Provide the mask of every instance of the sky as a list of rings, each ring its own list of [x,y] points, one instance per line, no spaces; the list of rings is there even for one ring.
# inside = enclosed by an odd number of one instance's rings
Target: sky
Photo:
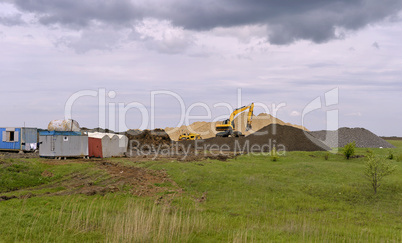
[[[363,127],[381,136],[402,136],[402,7],[401,0],[298,0],[241,0],[201,1],[167,0],[161,1],[113,0],[0,0],[0,69],[1,91],[0,126],[18,127],[23,126],[46,128],[50,120],[66,118],[66,110],[71,110],[70,117],[86,127],[105,127],[115,130],[174,127],[184,123],[219,120],[228,116],[233,109],[252,102],[256,104],[255,113],[267,112],[286,122],[302,124],[311,130],[331,129],[335,125],[341,127]],[[320,105],[312,109],[312,103]]]

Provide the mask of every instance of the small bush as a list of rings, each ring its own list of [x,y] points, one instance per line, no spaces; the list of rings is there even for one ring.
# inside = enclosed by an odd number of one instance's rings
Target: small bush
[[[275,162],[279,160],[279,157],[276,151],[276,150],[275,146],[271,151],[271,160]]]
[[[329,158],[330,153],[328,152],[324,155],[324,159],[326,160],[330,159]]]
[[[351,143],[346,144],[344,148],[344,152],[343,152],[346,158],[346,159],[350,159],[352,155],[353,156],[355,152],[356,143],[355,142],[351,142]]]
[[[394,155],[392,150],[389,150],[389,152],[387,158],[387,159],[392,160],[394,159]]]
[[[371,185],[374,191],[374,194],[376,194],[378,189],[379,188],[381,184],[380,183],[384,177],[389,175],[393,173],[396,169],[396,166],[391,166],[393,165],[389,162],[385,162],[384,159],[376,158],[373,153],[370,153],[367,157],[367,161],[365,167],[364,174]]]

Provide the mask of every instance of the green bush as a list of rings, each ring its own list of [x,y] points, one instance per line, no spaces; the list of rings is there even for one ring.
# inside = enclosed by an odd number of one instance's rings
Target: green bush
[[[276,151],[276,150],[275,146],[271,151],[271,160],[274,161],[274,162],[279,160],[279,157]]]
[[[343,152],[346,158],[346,159],[350,159],[352,155],[353,156],[355,152],[356,143],[355,142],[351,142],[351,143],[346,144],[344,148],[344,151]]]
[[[392,160],[394,159],[394,155],[392,150],[389,150],[389,152],[387,158],[387,159]]]
[[[373,153],[369,153],[365,167],[364,174],[371,185],[374,191],[374,194],[376,194],[378,189],[379,188],[381,184],[380,183],[384,177],[389,175],[393,173],[396,169],[396,166],[394,166],[389,162],[385,162],[384,159],[378,158],[375,157]]]
[[[329,158],[330,153],[328,152],[324,155],[324,159],[326,160],[330,159]]]

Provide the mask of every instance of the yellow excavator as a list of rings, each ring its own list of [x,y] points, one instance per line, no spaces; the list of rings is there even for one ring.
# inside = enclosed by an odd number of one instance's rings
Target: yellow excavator
[[[201,134],[193,133],[187,133],[183,131],[181,135],[180,135],[178,139],[179,141],[192,140],[197,140],[202,139],[200,135]]]
[[[247,122],[246,131],[250,130],[251,128],[251,122],[253,114],[254,104],[254,103],[249,104],[251,105],[241,107],[236,109],[231,113],[230,117],[222,122],[222,124],[217,124],[216,127],[216,131],[219,131],[218,132],[215,137],[229,137],[229,136],[233,137],[237,137],[244,136],[240,131],[235,131],[235,129],[234,118],[239,114],[248,109],[249,109],[248,115],[247,118]]]

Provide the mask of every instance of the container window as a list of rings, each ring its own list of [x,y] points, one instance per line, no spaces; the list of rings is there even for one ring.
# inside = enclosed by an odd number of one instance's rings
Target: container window
[[[4,141],[9,142],[14,142],[16,141],[15,132],[13,131],[7,131],[6,134],[6,140]]]

